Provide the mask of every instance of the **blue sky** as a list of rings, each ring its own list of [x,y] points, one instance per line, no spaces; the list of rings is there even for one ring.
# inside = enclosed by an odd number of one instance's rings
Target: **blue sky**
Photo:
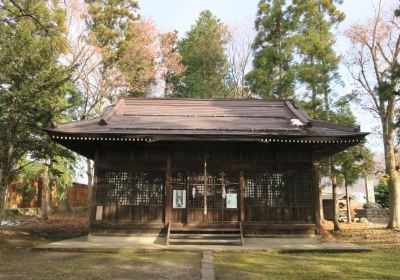
[[[253,26],[257,8],[258,0],[139,0],[140,13],[144,18],[153,20],[160,31],[166,31],[177,30],[180,36],[184,36],[185,32],[189,30],[194,23],[201,11],[208,9],[224,23],[228,25],[236,27],[244,26],[249,29]],[[342,54],[349,48],[349,44],[342,34],[342,31],[352,24],[355,23],[372,14],[378,0],[344,0],[342,5],[338,8],[345,12],[346,18],[335,31],[338,39],[335,48],[338,53]],[[379,123],[378,121],[357,107],[354,107],[354,112],[363,131],[373,132]],[[339,70],[346,87],[337,87],[336,91],[345,93],[351,91],[352,87],[352,81],[348,75],[347,71],[342,65]],[[375,134],[368,138],[369,145],[373,150],[378,152],[382,151],[382,147],[380,139]],[[393,3],[397,0],[384,0],[384,3]]]
[[[188,30],[195,21],[201,11],[207,9],[211,10],[215,15],[228,25],[249,24],[253,24],[257,9],[258,0],[139,0],[140,12],[144,17],[149,18],[155,21],[160,30],[165,31],[176,29],[181,35]],[[343,26],[356,21],[366,15],[370,14],[373,1],[369,0],[344,0],[343,4],[339,8],[346,13],[346,20]]]

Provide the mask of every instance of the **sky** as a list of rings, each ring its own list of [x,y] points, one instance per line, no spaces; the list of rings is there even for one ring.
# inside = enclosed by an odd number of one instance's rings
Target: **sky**
[[[198,17],[201,11],[208,9],[224,23],[230,26],[237,27],[243,27],[251,29],[253,27],[257,9],[258,0],[151,0],[139,0],[140,14],[145,18],[154,21],[159,30],[163,32],[174,30],[178,31],[181,38],[188,31]],[[335,48],[338,54],[344,54],[349,47],[349,43],[343,35],[343,30],[366,17],[372,15],[378,0],[344,0],[339,7],[346,15],[345,21],[334,31],[337,36],[337,41]],[[361,127],[362,131],[372,132],[372,136],[368,136],[368,146],[378,153],[381,153],[383,149],[380,138],[375,133],[379,124],[378,120],[372,117],[356,106],[353,106],[353,110]],[[352,89],[352,81],[348,74],[347,69],[341,64],[339,71],[342,77],[345,87],[339,86],[334,89],[339,93],[349,93]],[[395,2],[395,0],[382,0],[387,4]]]

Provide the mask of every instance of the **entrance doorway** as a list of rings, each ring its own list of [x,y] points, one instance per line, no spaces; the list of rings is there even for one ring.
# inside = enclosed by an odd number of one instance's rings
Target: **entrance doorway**
[[[205,174],[201,172],[175,172],[173,175],[172,221],[191,224],[196,223],[231,222],[235,222],[239,221],[239,186],[239,173],[222,172],[218,172]]]

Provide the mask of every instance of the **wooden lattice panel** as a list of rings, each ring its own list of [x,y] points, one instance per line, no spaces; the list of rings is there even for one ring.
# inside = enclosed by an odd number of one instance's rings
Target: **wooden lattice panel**
[[[301,207],[306,207],[313,206],[314,194],[312,184],[312,178],[311,174],[305,173],[296,173],[292,172],[290,173],[268,172],[249,172],[246,174],[245,195],[245,204],[249,206],[278,206]]]
[[[149,205],[163,205],[164,197],[164,192],[165,178],[163,173],[159,172],[135,172],[113,171],[99,171],[96,192],[96,203],[103,205]]]

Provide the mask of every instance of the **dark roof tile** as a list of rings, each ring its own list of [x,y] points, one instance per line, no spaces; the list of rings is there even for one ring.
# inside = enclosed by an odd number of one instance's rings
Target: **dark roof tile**
[[[116,134],[143,135],[174,135],[197,136],[207,135],[216,136],[220,135],[225,137],[230,135],[241,136],[255,136],[278,135],[324,137],[338,137],[361,136],[367,135],[352,127],[312,120],[290,100],[227,100],[211,99],[207,100],[195,99],[132,98],[131,98],[122,99],[114,106],[106,109],[100,117],[95,119],[58,125],[56,128],[46,130],[51,133],[86,135]],[[298,127],[291,125],[291,119],[297,119],[305,125]]]

